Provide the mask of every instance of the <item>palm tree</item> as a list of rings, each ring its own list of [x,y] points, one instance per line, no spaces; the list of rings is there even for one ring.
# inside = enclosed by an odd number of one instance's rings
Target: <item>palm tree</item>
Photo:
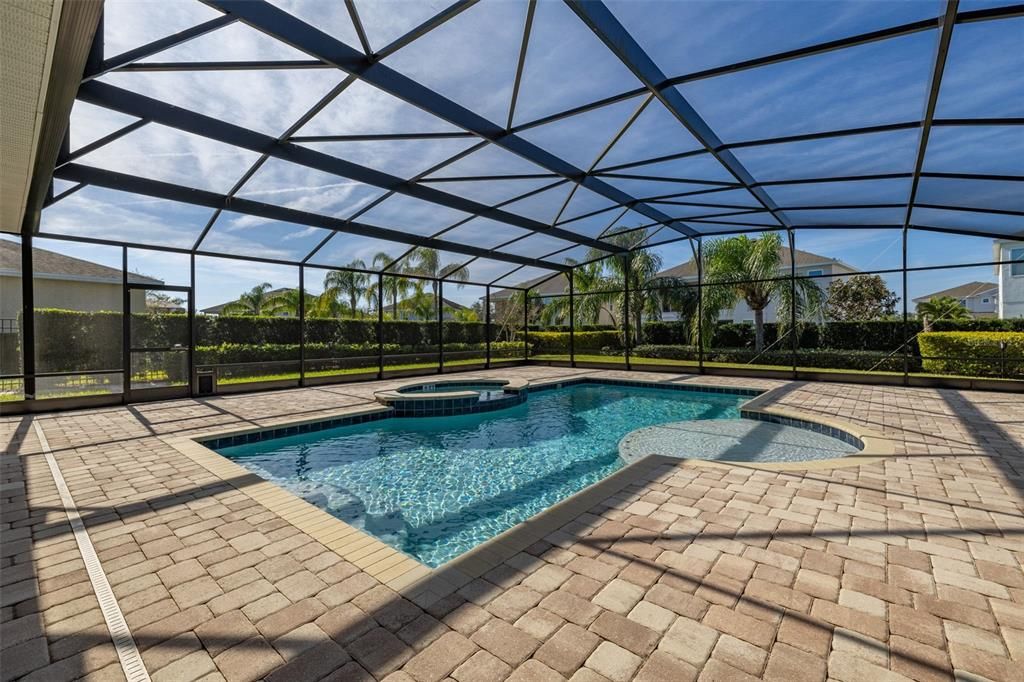
[[[393,314],[397,314],[399,297],[406,295],[413,286],[411,281],[401,276],[386,274],[383,278],[383,288],[382,297],[385,301],[391,298],[391,306]],[[388,268],[394,263],[394,259],[386,252],[378,252],[372,259],[373,269],[384,270]],[[371,296],[376,300],[378,284],[374,283],[368,288],[367,296]],[[404,268],[398,267],[395,272],[402,272]]]
[[[268,297],[266,302],[265,311],[269,314],[273,315],[282,313],[288,315],[295,316],[299,316],[299,307],[300,295],[298,287],[278,292]],[[307,310],[313,309],[316,304],[316,297],[306,292],[303,297],[305,300],[305,306]]]
[[[452,310],[446,306],[445,310],[451,312],[452,318],[455,321],[463,323],[470,323],[479,322],[480,320],[479,314],[472,308],[461,308]]]
[[[403,269],[407,274],[414,274],[430,278],[433,296],[438,296],[438,280],[454,281],[460,289],[464,285],[460,284],[469,280],[469,270],[463,263],[454,263],[442,266],[440,262],[441,258],[440,253],[435,249],[424,247],[416,247],[405,257],[406,265]]]
[[[423,321],[428,321],[436,316],[436,298],[430,294],[426,293],[424,286],[421,284],[415,286],[412,295],[401,302],[401,306],[402,310],[409,313],[411,319]]]
[[[579,265],[573,269],[574,309],[576,322],[584,324],[598,324],[602,312],[607,313],[616,327],[625,318],[625,291],[628,271],[630,332],[631,339],[640,340],[643,320],[660,319],[664,310],[675,310],[685,315],[692,315],[696,308],[696,293],[692,286],[679,277],[659,276],[663,266],[661,257],[648,249],[638,248],[648,237],[647,230],[636,230],[612,235],[607,240],[629,250],[622,255]],[[568,297],[559,297],[548,304],[542,312],[542,318],[547,325],[556,319],[563,320],[567,317]],[[595,251],[587,255],[592,258],[599,258],[603,253]]]
[[[225,305],[222,309],[222,315],[247,315],[260,316],[271,312],[271,297],[267,295],[273,286],[268,281],[254,287],[240,296],[238,300]]]
[[[365,295],[369,281],[369,275],[363,272],[356,271],[365,269],[365,263],[360,259],[356,259],[342,267],[351,269],[331,270],[324,277],[324,291],[322,295],[327,301],[334,300],[346,300],[348,307],[347,312],[355,318],[358,314],[358,302]]]
[[[753,240],[745,235],[711,241],[703,249],[704,308],[702,313],[704,329],[712,329],[720,311],[733,308],[741,298],[754,313],[755,331],[755,350],[759,352],[764,348],[764,311],[773,299],[779,302],[780,329],[785,329],[789,324],[794,308],[798,319],[821,316],[825,299],[823,291],[809,278],[795,279],[795,297],[790,279],[778,279],[780,269],[788,269],[788,264],[782,264],[781,238],[777,233],[767,233]],[[697,338],[697,317],[692,320],[691,338]],[[705,347],[710,343],[711,334],[704,334]]]
[[[925,330],[930,330],[931,323],[937,320],[946,319],[956,321],[966,320],[971,318],[969,311],[959,300],[949,296],[939,296],[917,304],[916,309],[918,315],[923,318]]]
[[[679,312],[692,315],[696,308],[696,295],[692,287],[681,278],[659,275],[663,267],[662,257],[649,249],[637,248],[648,239],[647,229],[620,233],[607,237],[607,241],[629,250],[623,254],[606,260],[606,286],[616,291],[613,301],[619,317],[625,321],[626,311],[625,289],[628,280],[629,298],[629,318],[632,340],[639,340],[644,319],[660,320],[663,311],[675,308]]]

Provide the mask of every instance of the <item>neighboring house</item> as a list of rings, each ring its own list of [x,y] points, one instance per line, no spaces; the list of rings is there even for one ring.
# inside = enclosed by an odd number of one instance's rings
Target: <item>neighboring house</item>
[[[929,301],[934,298],[949,297],[956,299],[968,310],[972,317],[977,319],[988,318],[996,318],[998,310],[999,290],[998,284],[990,282],[971,282],[912,299],[914,305]]]
[[[389,316],[394,320],[417,321],[422,321],[410,308],[410,303],[411,299],[404,299],[397,302],[398,312],[395,316],[395,304],[385,305],[383,309],[385,315]],[[443,312],[443,320],[452,320],[456,311],[467,309],[467,306],[462,305],[447,298],[442,298]],[[436,307],[433,294],[425,294],[426,299],[432,302],[431,310],[433,314],[428,320],[436,320]]]
[[[1024,241],[1018,240],[995,240],[993,247],[994,261],[1019,261],[994,266],[996,275],[998,279],[998,305],[997,314],[1000,319],[1024,317]]]
[[[238,302],[239,298],[202,309],[198,312],[209,315],[219,315],[223,314],[223,309],[228,306]],[[265,295],[266,299],[271,299],[281,294],[294,290],[294,288],[283,287],[267,291]],[[282,310],[275,313],[275,316],[282,317],[291,317],[291,313]]]
[[[821,277],[815,280],[823,290],[827,288],[833,276],[858,274],[858,270],[838,260],[797,249],[795,255],[797,276]],[[531,295],[539,295],[542,303],[548,303],[554,296],[566,294],[568,287],[567,275],[560,274],[545,281],[543,277],[524,283],[523,288],[533,287],[535,283],[541,283],[531,290]],[[658,277],[677,277],[690,284],[697,284],[697,269],[694,260],[658,272]],[[719,320],[727,322],[754,322],[754,313],[741,301],[735,309],[720,311]],[[503,288],[491,294],[492,313],[496,319],[501,319],[501,313],[516,291]],[[790,273],[790,249],[780,246],[779,255],[781,265],[777,274],[786,278]],[[765,310],[764,322],[776,322],[778,302],[773,300]],[[661,314],[664,321],[675,321],[679,319],[678,312],[666,311]],[[612,324],[611,317],[602,311],[599,324]]]
[[[836,259],[797,249],[794,254],[797,277],[815,277],[815,281],[822,290],[827,290],[833,276],[853,275],[860,271]],[[723,322],[754,323],[754,312],[741,300],[734,309],[719,311],[719,320]],[[658,276],[679,278],[689,283],[696,284],[698,279],[696,263],[692,260],[660,272]],[[791,270],[791,253],[789,247],[779,247],[779,277],[789,277]],[[764,322],[769,323],[777,322],[778,301],[772,300],[764,311]],[[678,319],[678,313],[667,311],[662,314],[662,320],[673,321]]]
[[[81,311],[121,311],[123,307],[122,270],[40,248],[33,248],[34,306],[38,308],[56,308]],[[3,239],[0,243],[0,320],[15,320],[21,314],[22,298],[21,271],[21,247],[19,243]],[[139,289],[131,291],[131,306],[133,311],[143,311],[146,307],[145,290]],[[128,281],[134,283],[162,285],[162,281],[134,273],[128,273]]]
[[[538,296],[541,304],[547,304],[557,296],[566,294],[568,290],[568,278],[563,272],[555,276],[544,275],[525,282],[520,286],[524,288],[530,288],[531,297]],[[499,289],[491,293],[490,300],[492,311],[492,320],[496,323],[502,323],[509,314],[514,311],[511,302],[514,296],[520,292],[515,289]],[[522,316],[522,308],[518,307],[519,313]],[[521,324],[521,320],[512,321]],[[480,298],[482,305],[485,299]],[[602,320],[602,324],[610,324]]]

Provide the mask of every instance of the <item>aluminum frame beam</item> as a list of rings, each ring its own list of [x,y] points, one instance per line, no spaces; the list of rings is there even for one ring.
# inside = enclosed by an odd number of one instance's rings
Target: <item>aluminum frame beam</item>
[[[605,45],[647,88],[737,181],[768,210],[782,227],[790,227],[789,222],[770,196],[755,185],[756,180],[730,151],[722,149],[724,143],[675,87],[661,87],[666,78],[659,68],[601,0],[564,0],[569,7]]]
[[[337,232],[353,234],[399,243],[420,246],[552,270],[567,271],[570,266],[515,255],[494,252],[488,249],[453,243],[429,237],[423,237],[390,229],[235,197],[227,203],[232,211],[263,218],[323,228]],[[64,166],[55,173],[56,178],[119,191],[127,192],[215,209],[223,208],[229,197],[214,192],[184,187],[168,183],[72,163]]]
[[[607,248],[603,243],[547,224],[435,189],[413,183],[401,178],[261,133],[99,81],[93,81],[82,85],[79,91],[80,100],[204,137],[334,175],[343,177],[429,202],[589,246]]]
[[[206,4],[234,17],[254,28],[314,57],[330,63],[372,85],[462,129],[469,131],[558,175],[577,182],[617,203],[630,206],[638,212],[653,220],[670,226],[684,234],[690,234],[691,230],[677,221],[598,178],[586,175],[582,170],[449,99],[379,62],[369,60],[362,53],[263,0],[251,0],[242,4],[225,0],[202,0]]]

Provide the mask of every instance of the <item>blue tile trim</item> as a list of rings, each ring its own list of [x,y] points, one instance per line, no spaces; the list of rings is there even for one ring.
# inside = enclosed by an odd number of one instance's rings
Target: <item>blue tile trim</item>
[[[857,437],[841,429],[811,421],[760,412],[741,410],[741,418],[749,419],[805,429],[835,438],[860,450],[864,449],[864,442]]]

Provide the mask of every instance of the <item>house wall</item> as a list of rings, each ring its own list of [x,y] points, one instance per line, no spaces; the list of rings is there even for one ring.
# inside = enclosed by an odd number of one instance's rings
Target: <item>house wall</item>
[[[963,299],[963,302],[968,311],[973,314],[992,315],[996,313],[998,306],[998,296],[996,290],[977,296],[973,296]],[[984,302],[986,298],[989,302]]]
[[[998,316],[1002,319],[1024,317],[1024,274],[1012,275],[1012,265],[1008,264],[997,265],[998,282],[999,286]],[[999,261],[1011,260],[1011,250],[1024,248],[1024,241],[999,243]],[[1018,265],[1019,272],[1024,266]]]
[[[34,278],[34,304],[36,308],[57,308],[82,311],[119,311],[123,308],[121,283],[105,282],[85,282],[43,278]],[[0,276],[0,318],[16,318],[20,315],[22,303],[21,278],[12,276]],[[132,308],[137,311],[145,310],[145,291],[135,290],[131,292]]]

